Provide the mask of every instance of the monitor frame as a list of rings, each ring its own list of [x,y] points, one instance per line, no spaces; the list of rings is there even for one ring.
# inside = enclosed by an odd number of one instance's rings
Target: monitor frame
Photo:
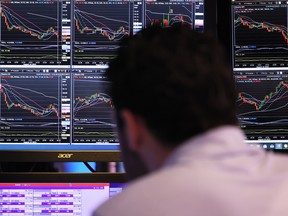
[[[84,150],[63,150],[59,151],[51,150],[31,150],[27,151],[23,150],[7,151],[0,151],[0,161],[3,162],[95,162],[93,161],[101,162],[121,162],[120,151],[116,150]]]
[[[217,38],[224,48],[226,52],[228,61],[231,65],[231,66],[233,70],[233,56],[232,33],[233,35],[232,28],[232,13],[231,0],[216,0],[217,2]],[[282,154],[286,154],[288,153],[288,149],[283,148],[279,149],[275,148],[270,148],[269,145],[273,145],[274,146],[278,143],[286,143],[285,140],[280,140],[277,142],[278,140],[258,140],[252,141],[246,140],[247,145],[253,145],[257,144],[259,148],[260,147],[263,148],[267,151],[271,151],[276,152]],[[276,0],[261,0],[264,2],[275,1],[276,3]],[[269,147],[263,147],[263,145],[267,145]],[[241,1],[245,2],[245,0]],[[246,1],[250,1],[252,0],[248,0]],[[270,69],[273,70],[273,68]]]
[[[47,149],[39,150],[32,150],[26,149],[20,150],[0,150],[0,162],[92,162],[96,161],[99,162],[116,162],[121,161],[120,150],[68,150],[64,149],[60,150],[51,150]],[[204,31],[210,34],[215,37],[217,37],[217,9],[217,1],[204,0]]]

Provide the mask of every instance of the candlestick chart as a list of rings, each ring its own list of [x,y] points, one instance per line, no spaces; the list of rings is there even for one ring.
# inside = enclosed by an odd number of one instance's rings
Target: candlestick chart
[[[116,49],[119,48],[119,41],[125,36],[130,35],[130,3],[120,1],[116,4],[102,2],[84,1],[82,2],[75,2],[74,17],[75,32],[74,49],[74,55],[73,59],[74,64],[96,64],[103,61],[106,62],[114,58]]]
[[[268,135],[275,134],[280,134],[283,128],[287,127],[288,123],[288,113],[287,109],[288,105],[288,80],[282,79],[268,80],[270,79],[254,79],[247,83],[236,82],[236,84],[239,92],[237,101],[238,113],[238,117],[241,125],[245,127],[245,131],[247,135],[264,134]]]
[[[116,138],[115,126],[116,126],[112,116],[113,116],[113,102],[111,101],[111,97],[107,94],[109,83],[102,78],[96,78],[85,76],[74,76],[74,84],[73,121],[73,138],[74,142],[89,142],[89,140],[92,142],[101,142],[104,140],[112,140]]]
[[[60,123],[61,115],[60,111],[61,107],[59,99],[60,95],[60,91],[58,86],[59,78],[52,76],[41,77],[33,76],[29,76],[2,76],[0,85],[1,103],[1,110],[0,114],[1,138],[11,139],[24,142],[27,141],[36,142],[44,139],[47,143],[49,138],[55,141],[59,138],[61,125]]]
[[[59,1],[39,1],[36,5],[35,1],[25,1],[25,3],[17,1],[6,2],[2,2],[0,9],[1,17],[1,47],[0,60],[2,64],[48,64],[49,61],[52,64],[61,64],[62,53],[61,46],[61,21],[59,18],[61,14],[61,9],[59,9]]]
[[[270,67],[288,66],[288,49],[287,12],[287,7],[275,7],[264,10],[262,7],[249,7],[239,10],[234,10],[234,21],[233,26],[234,30],[234,67],[257,67],[261,66]]]
[[[170,26],[174,24],[187,24],[191,26],[192,29],[194,26],[194,21],[193,23],[194,18],[193,11],[193,4],[190,3],[176,4],[171,3],[163,4],[159,2],[146,2],[145,19],[146,26],[156,24],[156,23],[162,25],[160,26],[166,27]]]

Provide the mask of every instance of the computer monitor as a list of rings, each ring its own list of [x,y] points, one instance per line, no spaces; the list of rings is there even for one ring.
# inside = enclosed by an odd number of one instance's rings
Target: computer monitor
[[[258,0],[230,0],[230,34],[231,61],[233,68],[238,97],[236,102],[238,110],[238,116],[240,124],[247,136],[247,143],[252,144],[256,144],[267,149],[278,149],[283,150],[288,149],[288,129],[287,106],[288,102],[287,98],[288,94],[288,33],[287,29],[288,23],[288,1]]]
[[[0,40],[0,98],[1,102],[0,117],[0,161],[119,161],[119,144],[113,112],[113,102],[108,92],[109,86],[106,75],[109,62],[114,58],[120,41],[124,36],[135,33],[149,24],[159,23],[165,27],[177,23],[188,24],[199,32],[215,30],[215,13],[214,1],[193,0],[69,0],[5,0],[0,2],[1,25]],[[209,12],[210,16],[205,11],[206,7]]]
[[[65,215],[65,214],[82,216],[92,215],[93,211],[100,205],[123,190],[125,188],[126,184],[121,175],[112,177],[112,175],[102,174],[92,175],[94,174],[77,174],[73,175],[69,174],[38,174],[31,175],[27,174],[17,175],[1,175],[0,186],[0,206],[1,204],[0,215],[6,215],[10,214],[17,215],[54,215],[58,214]]]

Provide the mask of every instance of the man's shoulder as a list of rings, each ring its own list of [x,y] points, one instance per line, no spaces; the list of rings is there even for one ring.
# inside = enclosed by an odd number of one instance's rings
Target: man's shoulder
[[[184,160],[165,167],[138,180],[129,185],[124,191],[107,202],[97,209],[94,216],[120,216],[135,215],[139,216],[180,215],[184,216],[188,215],[191,211],[200,213],[195,215],[228,215],[220,211],[216,214],[213,212],[220,206],[227,212],[226,206],[230,206],[229,209],[237,212],[242,205],[243,209],[249,202],[249,208],[256,211],[270,211],[271,206],[257,208],[263,204],[265,197],[260,194],[269,194],[269,196],[283,197],[275,192],[282,190],[285,198],[288,191],[288,184],[286,180],[288,177],[288,173],[286,165],[288,162],[288,156],[269,152],[265,152],[251,149],[244,153],[233,154],[228,157],[226,154],[222,157],[217,157],[207,160],[200,159],[194,160],[190,160],[194,163],[188,163]],[[207,208],[207,200],[213,201],[214,207]],[[281,203],[279,209],[286,209]],[[231,194],[226,197],[221,194]],[[247,215],[251,215],[247,208]],[[253,186],[258,184],[258,188]],[[234,196],[234,194],[239,194],[239,196]],[[272,214],[265,214],[270,216]]]
[[[173,167],[172,170],[163,169],[154,173],[148,175],[128,185],[129,186],[116,196],[111,199],[98,208],[93,216],[110,216],[117,214],[118,216],[131,215],[144,216],[148,215],[149,210],[155,209],[167,194],[165,192],[166,188],[169,188],[170,181],[166,180],[173,178]]]

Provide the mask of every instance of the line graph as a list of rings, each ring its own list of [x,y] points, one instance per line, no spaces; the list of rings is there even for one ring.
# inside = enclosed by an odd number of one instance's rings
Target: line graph
[[[145,16],[145,20],[146,26],[155,24],[156,23],[160,24],[162,26],[167,27],[178,23],[191,25],[191,28],[195,27],[194,26],[194,17],[193,12],[194,14],[193,4],[190,2],[184,3],[166,2],[164,3],[160,1],[154,2],[147,1],[145,7],[146,5]]]
[[[275,91],[271,92],[265,96],[263,100],[261,100],[257,99],[250,95],[244,92],[243,93],[239,93],[238,98],[242,103],[243,104],[249,104],[255,107],[255,111],[259,111],[267,108],[264,107],[270,107],[272,104],[281,99],[283,99],[283,91],[285,96],[286,92],[286,89],[288,89],[288,84],[283,81],[282,81],[276,86]]]
[[[116,134],[115,129],[116,125],[112,117],[114,109],[113,104],[110,97],[107,93],[109,85],[105,78],[97,76],[81,75],[75,75],[73,80],[74,86],[74,92],[73,96],[74,100],[73,105],[73,138],[74,142],[81,142],[81,140],[87,142],[99,142],[116,139]]]
[[[60,118],[61,103],[60,96],[59,77],[55,76],[21,75],[13,75],[6,76],[2,75],[1,78],[0,88],[1,100],[0,124],[1,128],[1,137],[8,139],[22,139],[26,140],[43,139],[51,139],[55,141],[60,139],[61,125]]]
[[[240,24],[249,28],[250,29],[263,29],[270,33],[277,32],[279,32],[282,36],[285,43],[288,43],[287,28],[286,26],[285,26],[274,24],[267,22],[259,22],[255,21],[248,17],[238,15],[238,16],[235,22],[237,27],[238,24]]]
[[[92,95],[84,98],[78,97],[75,100],[75,104],[74,113],[76,116],[78,112],[84,109],[89,108],[95,105],[98,105],[104,103],[108,104],[110,108],[113,108],[112,100],[111,100],[110,96],[104,93],[96,93]]]
[[[82,16],[81,19],[75,19],[75,23],[77,31],[81,34],[94,34],[96,35],[98,33],[105,38],[110,41],[115,41],[119,40],[125,35],[129,35],[129,33],[125,28],[124,26],[120,26],[119,28],[114,31],[112,29],[105,25],[102,26],[104,27],[98,27],[92,24],[91,23],[92,27],[84,26],[83,25],[80,20],[83,20],[83,14],[87,15],[87,17],[91,18],[91,16],[89,16],[88,13],[82,11],[76,10],[76,18],[79,14]],[[126,21],[126,28],[128,24]],[[96,21],[94,18],[93,21]],[[99,15],[98,18],[100,17]]]
[[[116,49],[119,47],[118,44],[123,37],[129,35],[131,30],[130,12],[131,6],[129,1],[117,1],[117,5],[112,1],[95,1],[87,0],[85,1],[76,1],[74,7],[74,23],[75,27],[74,56],[74,64],[97,64],[97,61],[108,61],[114,58]]]
[[[287,19],[288,16],[287,11],[288,6],[280,7],[278,6],[273,7],[265,5],[261,6],[246,6],[242,8],[238,8],[234,9],[234,20],[233,24],[234,38],[234,67],[252,67],[267,66],[271,67],[288,66],[288,42]]]
[[[57,31],[52,27],[50,27],[46,30],[41,29],[40,27],[31,22],[20,15],[19,15],[11,9],[4,5],[0,8],[1,17],[2,16],[4,20],[4,23],[8,31],[10,31],[17,30],[21,32],[37,38],[39,40],[48,40],[54,36],[59,37],[58,31]],[[32,28],[28,26],[23,22],[25,21],[31,24],[35,28]],[[40,15],[32,13],[34,14],[33,15],[39,16]],[[21,18],[22,19],[24,20],[22,22]]]
[[[237,103],[238,107],[241,107],[241,111],[239,112],[239,116],[245,116],[253,114],[254,116],[255,114],[268,115],[283,116],[283,111],[288,105],[288,83],[284,81],[273,81],[269,80],[263,81],[253,83],[237,84],[237,86],[239,91]],[[244,88],[246,91],[240,91]],[[267,93],[261,97],[265,92]],[[248,90],[250,92],[245,92]]]
[[[268,76],[248,76],[243,83],[240,79],[236,78],[236,84],[238,92],[238,98],[236,102],[238,109],[238,117],[242,127],[248,137],[263,136],[267,138],[277,137],[283,135],[283,131],[282,129],[287,127],[288,121],[287,117],[288,113],[287,106],[288,108],[288,81],[286,76],[275,76],[273,79]]]
[[[5,64],[33,64],[37,65],[46,64],[69,64],[62,61],[63,53],[61,46],[62,46],[61,20],[60,17],[62,17],[61,1],[53,0],[50,1],[46,0],[42,0],[36,3],[35,1],[30,0],[26,1],[5,1],[0,4],[1,24],[1,44],[0,63]]]

